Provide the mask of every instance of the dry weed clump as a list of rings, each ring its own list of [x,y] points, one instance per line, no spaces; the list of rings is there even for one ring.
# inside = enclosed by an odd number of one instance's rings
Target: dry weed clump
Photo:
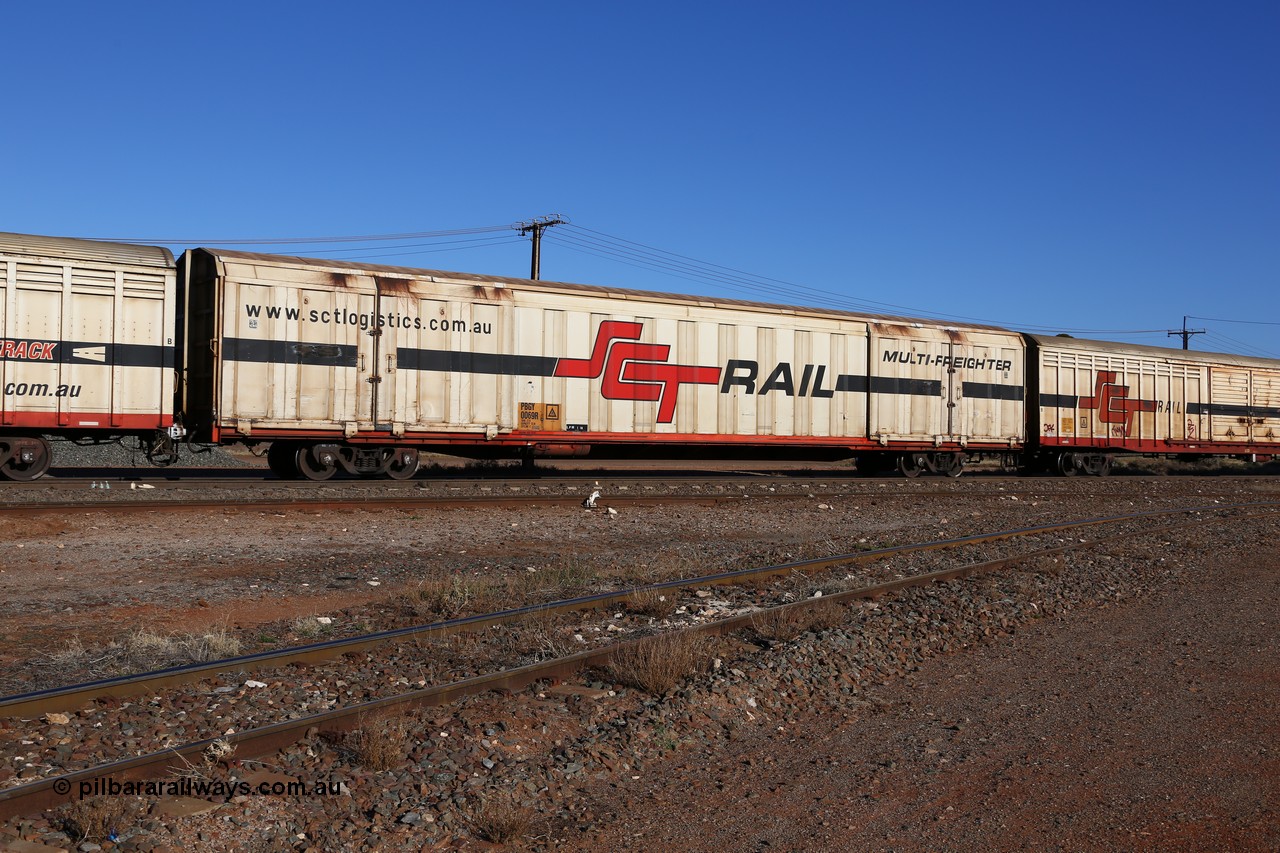
[[[803,606],[793,606],[764,610],[754,615],[751,620],[751,628],[762,639],[785,642],[796,639],[807,631],[815,631],[829,629],[844,622],[844,608],[837,602],[820,600]]]
[[[523,597],[539,595],[553,599],[566,598],[579,594],[599,580],[598,574],[580,557],[571,554],[563,556],[553,564],[521,576],[521,588],[516,592]]]
[[[201,634],[182,634],[160,635],[141,629],[128,636],[122,645],[125,662],[152,669],[181,664],[206,662],[232,657],[240,653],[241,647],[240,639],[224,628],[220,628]]]
[[[469,576],[454,575],[449,577],[425,579],[419,582],[412,595],[419,612],[450,619],[476,612],[482,612],[497,608],[496,603],[502,598],[498,584],[491,579]]]
[[[387,770],[397,766],[403,761],[408,750],[409,723],[404,718],[378,717],[364,720],[359,726],[345,735],[343,745],[356,763],[374,772]]]
[[[653,557],[651,563],[625,572],[619,580],[636,587],[701,576],[708,573],[706,561],[695,556],[680,554],[668,555],[660,554]]]
[[[105,648],[92,648],[75,638],[61,650],[52,654],[49,661],[50,665],[62,671],[86,670],[98,676],[109,676],[219,660],[239,655],[241,651],[241,640],[224,627],[203,633],[185,634],[160,634],[141,628],[120,639],[111,641]]]
[[[615,652],[605,669],[611,678],[619,683],[631,686],[656,695],[663,695],[691,675],[705,670],[713,659],[715,641],[711,638],[685,630],[661,634],[624,647]]]
[[[300,617],[294,620],[291,627],[294,634],[302,638],[312,638],[329,633],[334,629],[333,620],[329,617],[322,617],[314,615]]]
[[[207,746],[202,755],[204,761],[208,766],[212,766],[220,761],[226,760],[233,756],[236,751],[236,745],[232,744],[229,739],[224,737],[216,739]]]
[[[485,798],[481,801],[476,814],[471,820],[472,826],[479,837],[494,844],[506,844],[526,835],[534,817],[534,811],[528,807],[521,805],[511,797]]]
[[[648,587],[639,589],[626,600],[626,609],[630,612],[655,618],[664,618],[670,616],[674,610],[675,602],[670,591]]]
[[[126,821],[138,807],[139,801],[131,798],[102,796],[73,801],[61,807],[59,811],[59,822],[63,830],[78,841],[109,838],[111,834],[124,829]]]
[[[464,651],[484,666],[504,668],[512,665],[513,660],[525,663],[564,657],[583,649],[573,638],[574,629],[579,623],[569,615],[537,610],[510,624],[490,627],[482,635],[471,632],[459,635],[450,648]]]
[[[812,619],[809,629],[815,631],[829,630],[843,625],[847,620],[847,608],[837,601],[827,600],[814,603],[810,608]]]

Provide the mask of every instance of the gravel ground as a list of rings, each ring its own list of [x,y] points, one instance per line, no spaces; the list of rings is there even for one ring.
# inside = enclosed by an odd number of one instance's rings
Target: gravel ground
[[[905,677],[885,679],[864,694],[865,710],[841,702],[795,715],[776,714],[777,729],[709,751],[673,757],[657,780],[649,776],[631,786],[597,783],[583,793],[584,805],[600,820],[555,823],[552,834],[565,840],[560,849],[815,850],[1273,850],[1280,849],[1280,718],[1275,713],[1280,677],[1280,626],[1275,611],[1280,565],[1274,552],[1255,547],[1278,532],[1273,523],[1195,539],[1210,555],[1169,554],[1167,579],[1141,574],[1141,584],[1107,581],[1115,600],[1093,600],[1078,608],[1010,626],[1012,636],[908,667]]]
[[[515,845],[540,849],[849,849],[1269,849],[1278,846],[1275,687],[1275,521],[1242,520],[1110,546],[1028,570],[948,584],[851,609],[847,624],[784,643],[736,637],[718,649],[720,667],[661,698],[586,676],[600,693],[532,691],[513,698],[482,697],[410,718],[387,771],[367,767],[352,743],[321,735],[267,763],[276,774],[332,784],[335,794],[320,798],[241,796],[205,815],[170,819],[151,798],[118,824],[117,841],[91,841],[120,849],[419,849],[425,844],[469,846],[508,801],[529,818]],[[1269,480],[1057,482],[1035,497],[981,494],[992,486],[947,484],[948,498],[912,500],[853,494],[818,508],[815,501],[758,502],[751,507],[658,508],[616,517],[577,511],[465,511],[424,519],[407,512],[354,514],[337,523],[300,512],[280,518],[254,513],[175,531],[167,514],[123,528],[71,517],[37,530],[3,530],[30,555],[25,566],[0,574],[2,647],[22,666],[25,643],[64,635],[62,620],[101,632],[108,617],[125,630],[162,612],[184,611],[167,626],[198,628],[236,617],[248,635],[284,615],[366,607],[352,620],[373,618],[385,596],[432,572],[526,572],[572,548],[596,568],[636,571],[654,563],[742,567],[741,561],[911,541],[1159,505],[1274,497]],[[71,844],[53,816],[11,822],[0,834]],[[241,779],[262,767],[231,760],[202,770],[209,779]],[[72,609],[47,626],[31,620],[51,599]],[[142,575],[149,598],[120,593],[126,578]],[[294,677],[305,690],[337,687],[301,670]],[[364,606],[342,598],[363,585]],[[892,480],[885,489],[921,488]],[[346,590],[324,586],[340,575]]]

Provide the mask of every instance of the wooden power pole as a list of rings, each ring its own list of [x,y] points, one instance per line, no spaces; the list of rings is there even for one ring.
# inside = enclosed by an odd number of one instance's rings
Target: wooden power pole
[[[518,223],[516,227],[521,235],[532,235],[532,254],[530,278],[534,280],[540,280],[540,245],[542,232],[547,228],[562,224],[566,224],[567,220],[559,215],[551,215],[536,218],[529,222]]]

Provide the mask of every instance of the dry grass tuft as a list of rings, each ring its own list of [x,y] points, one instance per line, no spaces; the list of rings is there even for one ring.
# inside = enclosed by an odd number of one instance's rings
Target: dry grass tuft
[[[836,602],[819,600],[805,606],[793,606],[763,610],[753,616],[751,620],[751,628],[762,639],[785,642],[796,639],[807,631],[815,631],[827,629],[842,623],[845,617],[844,608]]]
[[[218,629],[201,634],[181,634],[159,635],[140,628],[119,644],[122,654],[122,659],[126,664],[151,669],[181,664],[213,661],[238,655],[241,648],[240,640],[226,629]]]
[[[660,590],[649,587],[638,590],[629,597],[626,602],[626,609],[633,613],[656,618],[664,618],[671,615],[675,606],[675,600],[670,590]]]
[[[833,629],[847,623],[847,609],[845,605],[835,601],[828,600],[817,602],[810,607],[812,618],[809,630],[818,631]]]
[[[553,599],[565,598],[580,594],[599,580],[598,574],[580,557],[571,554],[563,556],[553,564],[521,576],[521,588],[516,592],[523,597],[539,595]]]
[[[221,761],[230,759],[236,751],[236,745],[232,744],[227,738],[223,737],[215,740],[207,746],[203,753],[203,759],[207,766],[211,766]]]
[[[581,651],[583,647],[573,639],[573,633],[580,623],[571,614],[558,614],[546,611],[535,611],[508,625],[491,627],[481,634],[466,632],[452,637],[450,649],[473,657],[478,666],[504,668],[510,666],[512,661],[527,663],[562,657]]]
[[[367,718],[355,729],[347,733],[343,739],[343,745],[357,764],[374,771],[384,771],[397,766],[404,761],[408,748],[408,723],[405,719],[396,717]]]
[[[676,554],[655,554],[649,563],[626,571],[621,577],[622,582],[634,586],[642,586],[704,575],[710,573],[705,560],[695,555]]]
[[[711,638],[691,632],[677,631],[662,634],[625,647],[615,652],[606,668],[611,678],[618,682],[658,695],[666,693],[690,675],[706,670],[714,655],[715,641]]]
[[[332,631],[334,626],[332,620],[328,622],[322,622],[320,617],[313,615],[301,617],[294,620],[291,627],[294,634],[302,638],[312,638],[326,634]]]
[[[445,619],[452,619],[471,613],[494,609],[491,605],[500,597],[498,585],[491,579],[469,576],[455,575],[450,577],[427,579],[420,581],[412,594],[419,611]]]
[[[112,641],[104,648],[90,648],[75,638],[60,651],[53,653],[49,660],[50,666],[62,670],[86,670],[98,676],[108,676],[225,659],[241,654],[241,641],[226,628],[219,628],[200,634],[160,634],[144,629],[138,629],[121,639]]]
[[[110,833],[122,831],[125,823],[136,809],[137,801],[129,798],[102,796],[70,802],[59,809],[59,822],[63,830],[78,841],[109,838]]]
[[[485,799],[481,802],[477,813],[471,822],[475,831],[482,839],[495,844],[505,844],[523,837],[528,831],[534,817],[533,810],[516,802],[513,798],[501,797],[494,799]]]

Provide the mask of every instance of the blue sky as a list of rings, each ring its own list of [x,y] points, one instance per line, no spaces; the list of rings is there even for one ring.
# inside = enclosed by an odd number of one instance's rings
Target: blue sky
[[[0,231],[170,241],[175,248],[226,239],[403,234],[485,228],[560,212],[572,223],[546,232],[541,274],[548,279],[990,322],[1032,330],[1177,347],[1166,333],[1190,314],[1194,348],[1280,357],[1280,26],[1280,2],[953,2],[417,3],[74,3],[6,5],[5,74],[10,107],[0,134]],[[529,243],[502,228],[452,237],[248,247],[260,250],[512,276],[528,275]]]

